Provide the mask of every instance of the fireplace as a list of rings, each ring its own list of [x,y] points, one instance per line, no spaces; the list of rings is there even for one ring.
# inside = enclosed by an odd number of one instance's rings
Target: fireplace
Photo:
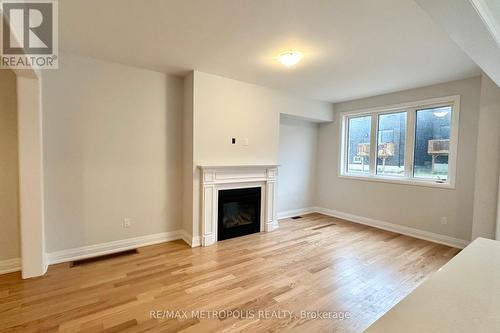
[[[250,188],[244,188],[219,190],[218,195],[218,241],[222,240],[250,234],[260,232],[261,202],[261,187],[254,187]]]
[[[191,244],[200,244],[204,246],[209,246],[220,240],[260,231],[269,232],[279,227],[276,215],[276,194],[278,169],[277,165],[229,165],[223,166],[199,165],[201,200],[200,204],[201,232],[200,236],[193,235]],[[242,208],[245,213],[243,219],[240,215],[236,222],[232,216],[226,221],[227,228],[219,228],[219,222],[225,221],[219,219],[220,211],[220,206],[224,201],[228,203],[242,201],[238,205],[228,204],[225,211],[233,215],[236,209]],[[230,196],[235,195],[242,195],[242,200],[227,200],[226,194]],[[220,213],[224,214],[224,205]],[[251,208],[254,203],[257,207]],[[249,220],[256,223],[248,223]]]

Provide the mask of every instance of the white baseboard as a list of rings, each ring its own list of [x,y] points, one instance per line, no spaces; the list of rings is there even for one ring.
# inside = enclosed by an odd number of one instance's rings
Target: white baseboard
[[[201,246],[201,243],[200,236],[195,236],[193,237],[192,238],[191,247],[197,247]]]
[[[149,235],[104,243],[86,246],[48,253],[46,257],[46,262],[48,265],[94,257],[123,251],[145,246],[181,239],[186,242],[189,246],[194,247],[201,246],[201,241],[200,236],[193,236],[182,230],[173,231]],[[317,212],[326,215],[398,233],[458,248],[463,248],[469,244],[469,241],[400,225],[329,209],[318,207],[310,207],[278,213],[278,218],[281,219],[299,215]],[[8,260],[0,261],[0,274],[17,271],[21,269],[21,260],[18,258]]]
[[[192,247],[196,247],[201,246],[200,237],[198,236],[193,237],[192,235],[183,230],[181,232],[181,239],[185,242],[190,246]]]
[[[185,231],[183,229],[181,232],[181,239],[190,246],[192,247],[192,236]]]
[[[278,220],[292,217],[296,216],[301,215],[312,213],[316,211],[315,208],[316,207],[306,207],[308,208],[303,208],[291,210],[280,212],[277,213],[277,216]]]
[[[110,254],[137,248],[140,247],[162,243],[175,240],[182,239],[183,231],[181,230],[161,233],[143,236],[121,240],[69,249],[53,252],[47,254],[47,264],[54,264],[71,261]]]
[[[265,231],[267,232],[271,232],[279,228],[279,225],[278,220],[274,220],[274,221],[266,223],[265,226]]]
[[[366,225],[377,228],[398,233],[417,238],[457,248],[462,249],[468,245],[470,241],[465,240],[439,234],[418,229],[387,222],[365,217],[355,215],[334,210],[319,207],[315,207],[315,212],[334,217],[347,220],[353,222]]]
[[[14,259],[0,260],[0,275],[3,274],[19,271],[21,270],[21,258],[12,258]]]

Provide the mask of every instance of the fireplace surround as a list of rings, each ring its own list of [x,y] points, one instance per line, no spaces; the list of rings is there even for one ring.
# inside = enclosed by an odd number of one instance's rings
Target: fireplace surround
[[[276,214],[277,171],[278,165],[240,165],[222,166],[200,165],[201,203],[200,207],[201,225],[202,234],[201,241],[202,246],[212,245],[219,240],[225,239],[225,235],[219,235],[218,227],[219,217],[219,197],[222,191],[238,189],[260,189],[260,205],[258,230],[262,232],[268,232],[277,228],[278,224]]]

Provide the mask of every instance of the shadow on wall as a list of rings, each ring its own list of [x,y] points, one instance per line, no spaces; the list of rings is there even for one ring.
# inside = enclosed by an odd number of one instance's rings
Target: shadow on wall
[[[19,258],[20,252],[19,203],[18,201],[19,191],[18,138],[17,123],[17,100],[16,75],[11,71],[2,69],[0,72],[0,221],[2,228],[0,235],[0,261]]]

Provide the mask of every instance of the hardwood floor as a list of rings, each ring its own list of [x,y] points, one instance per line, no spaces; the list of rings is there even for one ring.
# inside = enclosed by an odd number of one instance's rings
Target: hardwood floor
[[[224,241],[205,248],[190,248],[181,241],[140,248],[139,253],[71,267],[68,263],[51,266],[46,276],[22,281],[19,272],[0,276],[0,332],[251,332],[279,331],[314,332],[361,332],[417,286],[429,275],[458,253],[457,249],[317,214],[311,214],[297,220],[281,220],[279,229],[271,233],[261,233]],[[318,315],[334,317],[341,311],[349,312],[349,319],[313,319]],[[163,318],[152,318],[152,311],[181,310],[177,313],[153,312],[154,316]],[[308,318],[301,318],[302,310],[307,311]],[[166,317],[177,314],[178,319]],[[216,315],[221,318],[202,318]]]

